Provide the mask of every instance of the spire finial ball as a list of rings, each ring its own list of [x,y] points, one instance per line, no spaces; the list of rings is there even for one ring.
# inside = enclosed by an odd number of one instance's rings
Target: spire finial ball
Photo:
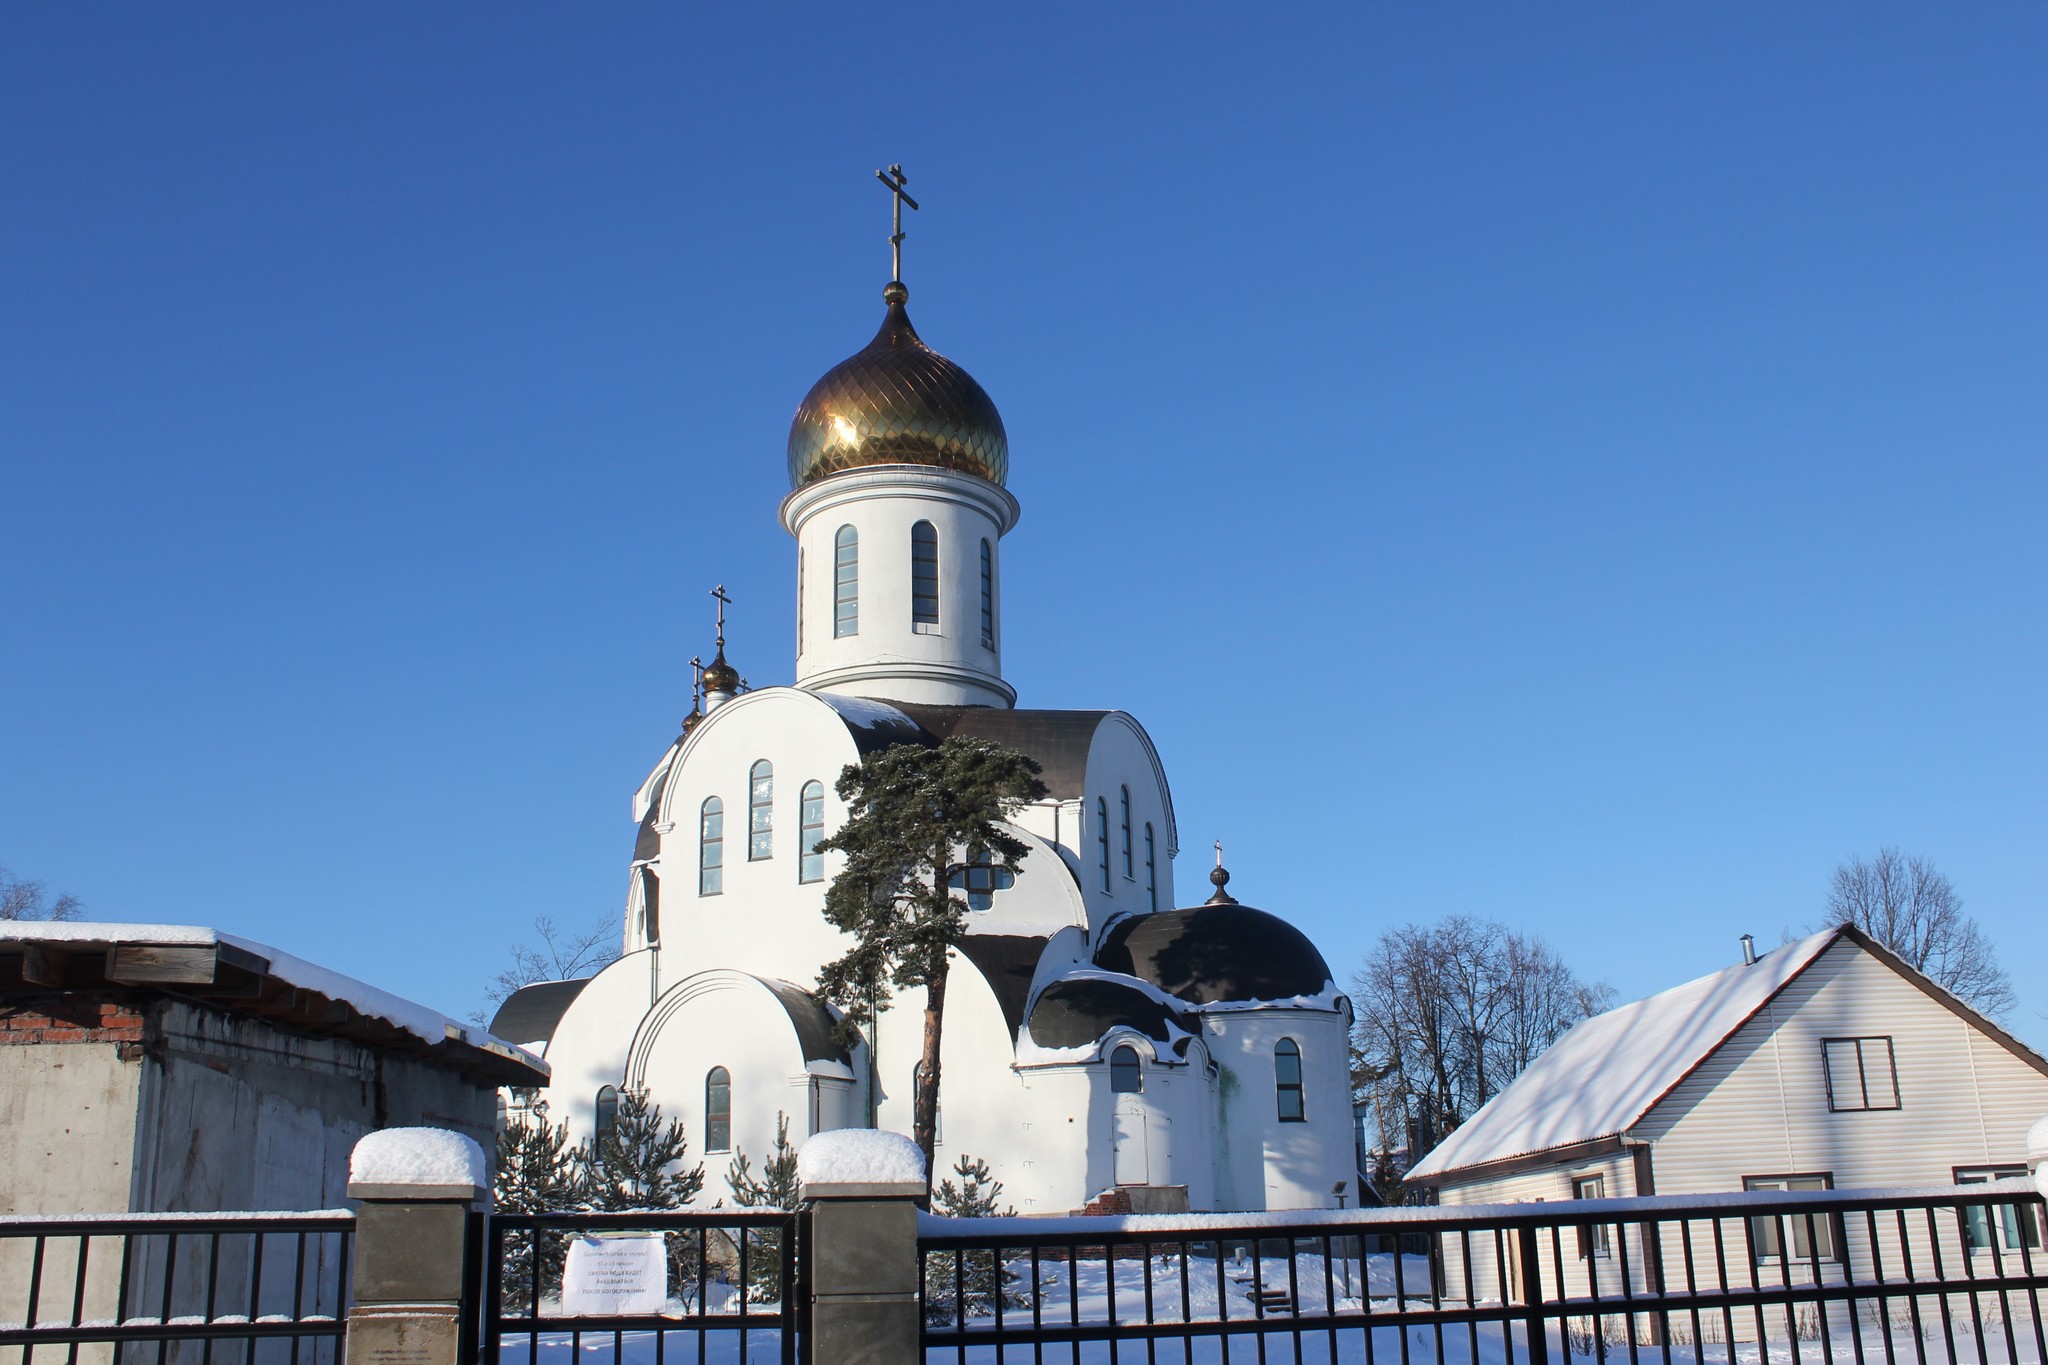
[[[907,287],[901,281],[891,281],[885,286],[884,297],[885,304],[896,306],[907,303],[908,295]]]

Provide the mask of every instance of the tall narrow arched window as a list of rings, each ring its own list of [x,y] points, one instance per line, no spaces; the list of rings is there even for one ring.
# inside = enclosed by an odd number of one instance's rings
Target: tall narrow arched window
[[[835,537],[834,586],[834,638],[856,635],[858,631],[858,534],[850,524],[839,528]]]
[[[617,1126],[618,1090],[615,1086],[607,1085],[600,1088],[596,1096],[593,1127],[595,1141],[594,1145],[601,1148],[615,1137]]]
[[[660,936],[659,901],[659,875],[652,866],[643,865],[639,870],[643,917],[643,940],[650,945],[658,943]]]
[[[1122,786],[1121,790],[1121,837],[1122,869],[1125,879],[1134,879],[1133,855],[1133,834],[1131,810],[1131,799],[1128,786]]]
[[[824,814],[824,789],[821,782],[814,780],[805,783],[800,792],[799,882],[820,882],[823,878],[824,855],[813,847],[823,836]]]
[[[1140,1056],[1134,1047],[1126,1044],[1118,1046],[1112,1053],[1110,1060],[1111,1089],[1113,1093],[1143,1093],[1143,1076]]]
[[[730,1079],[728,1071],[722,1067],[714,1067],[707,1075],[705,1085],[705,1151],[710,1152],[721,1152],[730,1150],[731,1107],[730,1102]]]
[[[772,764],[764,759],[752,764],[749,776],[749,833],[748,856],[750,861],[767,859],[772,856],[772,815],[773,773]]]
[[[995,649],[994,573],[993,552],[991,542],[985,538],[980,541],[981,642],[986,648]]]
[[[1150,908],[1155,911],[1159,908],[1156,859],[1156,843],[1154,827],[1150,821],[1145,824],[1145,851],[1147,878],[1147,889]]]
[[[702,806],[700,818],[700,896],[716,895],[722,893],[723,843],[723,824],[722,801],[717,796],[706,798]]]
[[[1274,1054],[1278,1119],[1282,1122],[1305,1122],[1305,1113],[1302,1062],[1299,1046],[1291,1039],[1282,1039],[1276,1044]]]
[[[939,625],[939,594],[938,535],[931,522],[920,520],[912,527],[913,628],[920,633],[936,633]]]
[[[1111,891],[1110,846],[1107,803],[1105,798],[1098,798],[1098,829],[1099,859],[1102,888],[1105,893]]]

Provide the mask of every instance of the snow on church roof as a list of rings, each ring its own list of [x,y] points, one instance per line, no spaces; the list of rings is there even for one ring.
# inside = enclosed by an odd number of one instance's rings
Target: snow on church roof
[[[1840,936],[1843,930],[1831,929],[1763,954],[1754,965],[1739,964],[1615,1009],[1577,1025],[1408,1172],[1408,1178],[1427,1180],[1453,1171],[1622,1134]]]

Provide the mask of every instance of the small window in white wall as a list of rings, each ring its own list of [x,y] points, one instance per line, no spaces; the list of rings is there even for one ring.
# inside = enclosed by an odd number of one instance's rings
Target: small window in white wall
[[[723,816],[721,799],[714,796],[706,799],[701,808],[700,819],[700,896],[722,894],[723,842]]]
[[[816,843],[823,838],[824,812],[824,789],[821,782],[814,780],[803,785],[800,793],[799,880],[806,883],[822,881],[824,855],[815,849]]]
[[[834,592],[834,637],[852,636],[858,634],[858,533],[850,524],[839,528],[835,537]]]
[[[660,936],[659,903],[659,875],[652,866],[643,865],[639,870],[643,920],[643,940],[650,944],[658,943]]]
[[[1121,798],[1121,832],[1122,874],[1128,880],[1134,878],[1133,854],[1133,834],[1130,793],[1127,785],[1120,788]]]
[[[773,773],[772,764],[764,758],[751,766],[749,778],[749,861],[772,858],[772,813]]]
[[[1305,1122],[1305,1109],[1301,1052],[1298,1045],[1293,1039],[1282,1039],[1276,1044],[1274,1053],[1276,1084],[1277,1115],[1280,1122]]]
[[[1010,889],[1014,884],[1014,875],[1007,869],[996,866],[985,848],[971,848],[966,866],[950,876],[948,884],[951,889],[965,891],[970,911],[985,911],[992,908],[994,891]]]
[[[1110,846],[1107,803],[1105,798],[1098,798],[1098,836],[1100,873],[1102,890],[1106,893],[1111,890]]]
[[[985,537],[980,543],[981,639],[983,646],[990,649],[995,649],[994,573],[992,545]]]
[[[938,536],[934,526],[929,521],[919,521],[912,527],[912,549],[913,627],[919,633],[935,633],[939,626],[939,595]]]
[[[1604,1258],[1610,1255],[1608,1225],[1601,1223],[1580,1224],[1577,1236],[1579,1257],[1583,1259]],[[1596,1174],[1590,1176],[1574,1178],[1571,1183],[1573,1200],[1595,1200],[1605,1198],[1604,1176]]]
[[[715,1067],[707,1074],[705,1096],[705,1151],[710,1152],[722,1152],[730,1150],[731,1107],[731,1090],[729,1073],[724,1067]]]
[[[1147,879],[1147,889],[1150,908],[1155,911],[1159,908],[1156,860],[1156,843],[1154,827],[1150,821],[1145,824],[1145,851]]]
[[[1829,1213],[1765,1214],[1749,1219],[1751,1251],[1757,1261],[1783,1261],[1788,1243],[1794,1261],[1835,1260],[1835,1217]],[[1833,1188],[1831,1172],[1743,1177],[1743,1189],[1791,1192],[1816,1192]]]
[[[1880,1037],[1827,1038],[1822,1041],[1824,1072],[1829,1108],[1833,1111],[1895,1110],[1901,1108],[1892,1038]]]
[[[601,1148],[615,1137],[617,1124],[618,1092],[615,1086],[605,1085],[597,1092],[594,1116],[594,1146]]]
[[[1994,1251],[2032,1252],[2041,1248],[2041,1205],[2033,1204],[1972,1205],[1963,1209],[1966,1246],[1971,1253]],[[1979,1184],[2002,1179],[2028,1176],[2028,1168],[2022,1164],[1953,1169],[1954,1182],[1959,1185]]]
[[[1118,1047],[1112,1052],[1110,1060],[1111,1089],[1113,1093],[1143,1093],[1143,1075],[1140,1055],[1134,1047],[1127,1044]]]

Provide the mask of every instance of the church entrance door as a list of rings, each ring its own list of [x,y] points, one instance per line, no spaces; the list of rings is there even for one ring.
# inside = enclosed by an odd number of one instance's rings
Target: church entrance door
[[[1114,1143],[1115,1180],[1118,1185],[1149,1185],[1147,1115],[1142,1101],[1132,1096],[1121,1096],[1115,1112]]]

